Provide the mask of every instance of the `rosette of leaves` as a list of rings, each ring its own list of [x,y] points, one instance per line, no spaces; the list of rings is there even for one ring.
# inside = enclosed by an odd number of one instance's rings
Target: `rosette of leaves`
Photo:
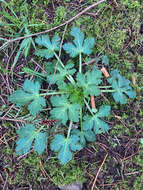
[[[109,105],[102,105],[104,106],[100,106],[99,111],[96,111],[98,112],[92,115],[85,115],[83,119],[84,119],[83,125],[83,129],[89,131],[87,130],[92,130],[92,128],[95,134],[99,134],[107,132],[109,129],[109,127],[107,123],[100,118],[106,117],[110,115],[110,109],[111,109]]]
[[[28,80],[27,80],[24,82],[23,89],[19,89],[12,94],[9,98],[9,101],[15,104],[19,107],[23,106],[27,104],[29,104],[28,107],[28,109],[33,116],[36,116],[42,109],[42,107],[46,106],[46,102],[44,98],[40,96],[39,92],[40,90],[40,86],[39,82],[35,82]]]
[[[132,89],[130,85],[130,81],[124,77],[120,75],[118,70],[113,70],[110,75],[112,76],[106,80],[112,85],[112,88],[116,91],[112,93],[112,95],[115,101],[120,103],[122,104],[126,104],[127,102],[127,100],[126,95],[127,95],[131,98],[135,98],[136,96],[136,94]]]

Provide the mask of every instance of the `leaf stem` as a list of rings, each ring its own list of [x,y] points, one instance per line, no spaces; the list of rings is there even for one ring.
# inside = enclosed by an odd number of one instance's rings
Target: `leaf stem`
[[[88,109],[92,115],[93,117],[94,115],[94,114],[89,105],[85,98],[84,97],[84,101]]]
[[[41,96],[50,95],[54,95],[65,94],[67,92],[52,92],[48,93],[44,93],[38,94]]]
[[[45,74],[34,71],[31,69],[27,67],[25,67],[23,68],[23,72],[24,72],[28,74],[32,74],[36,76],[43,77],[45,77]]]
[[[71,119],[68,130],[67,139],[70,137],[71,128],[72,128],[73,121]]]
[[[101,92],[116,92],[118,90],[101,90]]]
[[[80,122],[81,132],[82,130],[82,108],[80,108]]]
[[[36,135],[46,126],[42,125],[36,132]]]
[[[65,67],[58,55],[57,55],[55,51],[54,54],[57,59],[63,68],[65,68]],[[75,82],[72,76],[71,75],[67,75],[69,76],[66,76],[69,81],[74,85],[75,85]]]
[[[58,55],[57,56],[56,52],[53,52],[55,56],[63,68],[65,68],[65,67]]]
[[[112,88],[112,86],[97,86],[100,88]]]
[[[82,73],[82,57],[80,52],[79,57],[79,72]]]

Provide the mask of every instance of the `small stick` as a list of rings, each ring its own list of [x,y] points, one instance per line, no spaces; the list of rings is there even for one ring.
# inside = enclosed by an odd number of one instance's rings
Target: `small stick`
[[[108,155],[109,154],[106,154],[104,159],[96,175],[93,183],[92,188],[91,190],[94,190],[95,185],[99,174],[101,170],[101,169],[103,166]]]
[[[91,96],[91,105],[92,109],[95,109],[96,108],[95,103],[95,101],[94,96]]]
[[[0,117],[0,120],[5,120],[10,121],[21,122],[26,123],[24,120],[14,119],[6,117]]]
[[[132,82],[135,87],[136,85],[136,80],[134,76],[132,76]]]
[[[101,70],[105,77],[108,78],[110,76],[108,72],[105,67],[101,67],[103,68]]]
[[[14,42],[18,40],[20,40],[31,37],[36,36],[42,34],[44,34],[57,29],[71,22],[76,19],[83,14],[94,7],[104,2],[106,2],[106,0],[101,0],[98,2],[96,2],[91,5],[83,10],[83,11],[80,12],[76,15],[70,19],[59,25],[47,30],[40,32],[39,32],[32,34],[24,36],[19,37],[14,39],[7,40],[0,48],[0,49],[4,48],[7,44]]]
[[[50,179],[51,181],[51,177],[49,175],[45,170],[42,164],[42,163],[40,159],[40,168],[44,176],[45,177]]]

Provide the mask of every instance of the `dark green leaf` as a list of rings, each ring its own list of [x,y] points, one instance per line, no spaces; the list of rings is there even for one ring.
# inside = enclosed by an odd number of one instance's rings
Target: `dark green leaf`
[[[74,129],[73,131],[72,129],[72,134],[74,134],[78,136],[79,136],[80,142],[80,144],[84,147],[86,143],[86,141],[91,142],[95,141],[95,135],[92,130],[85,130],[87,131],[82,130],[82,131],[78,129]]]
[[[74,38],[73,43],[67,43],[63,45],[63,49],[69,54],[70,54],[71,57],[76,57],[78,54],[83,53],[87,55],[88,55],[92,53],[92,49],[94,46],[94,42],[95,44],[94,38],[88,38],[84,39],[84,33],[80,31],[80,29],[76,27],[74,27],[71,32],[71,34]]]
[[[68,101],[68,96],[64,95],[60,96],[55,96],[50,98],[51,102],[54,107],[50,112],[52,118],[54,119],[61,120],[62,123],[65,124],[66,124],[67,120],[71,120],[75,122],[78,122],[79,120],[79,110],[81,106],[78,104],[74,103],[70,103],[69,99]]]
[[[17,156],[18,155],[25,154],[30,151],[31,146],[33,142],[34,141],[34,150],[38,152],[40,155],[45,150],[46,146],[47,138],[46,140],[46,135],[45,133],[37,132],[34,126],[30,124],[26,124],[28,125],[23,126],[18,130],[17,131],[18,136],[19,134],[19,138],[16,143],[17,144],[16,149]],[[35,142],[34,140],[35,139]]]
[[[95,133],[95,134],[99,134],[104,133],[109,130],[109,127],[107,123],[106,123],[102,120],[100,118],[107,116],[110,114],[110,106],[102,106],[98,109],[100,110],[95,114],[91,116],[87,115],[84,116],[83,129],[85,130],[89,130],[93,129]]]
[[[134,98],[136,97],[136,93],[134,92],[130,86],[130,81],[124,77],[119,74],[118,70],[115,70],[111,72],[111,77],[108,79],[107,79],[109,83],[110,83],[115,91],[116,92],[112,93],[113,97],[116,102],[120,102],[121,104],[125,104],[127,103],[127,99],[126,96],[127,94],[130,98]]]
[[[52,81],[52,84],[56,83],[60,84],[58,83],[63,83],[63,82],[66,77],[66,76],[71,75],[73,75],[76,71],[77,70],[73,68],[74,66],[74,64],[69,64],[64,67],[66,68],[63,68],[59,66],[57,68],[57,73],[53,74],[55,75],[52,74],[47,76],[47,80],[48,82]]]
[[[45,49],[40,49],[35,52],[36,55],[38,56],[45,57],[47,59],[52,58],[54,56],[54,52],[59,51],[60,47],[60,38],[56,35],[51,39],[53,40],[50,40],[49,35],[41,35],[43,36],[38,36],[35,40],[35,41],[39,46],[43,46],[47,48]]]
[[[81,149],[83,147],[77,142],[79,141],[79,137],[75,135],[71,135],[68,139],[66,138],[61,134],[56,134],[58,135],[55,135],[53,140],[52,141],[50,145],[51,149],[52,150],[56,152],[58,152],[58,158],[61,162],[63,165],[70,161],[71,159],[72,161],[72,152],[70,151],[76,151]]]
[[[83,88],[85,98],[86,97],[88,97],[88,95],[93,95],[98,96],[100,94],[100,90],[98,86],[101,82],[101,80],[102,74],[100,70],[94,70],[90,72],[91,71],[89,71],[85,73],[86,74],[78,73],[76,78],[77,80],[77,84],[78,86]]]
[[[20,89],[15,92],[9,97],[9,101],[16,104],[18,106],[22,106],[28,104],[26,103],[30,103],[28,107],[28,109],[33,116],[37,116],[35,115],[40,111],[41,111],[43,106],[46,106],[46,102],[44,98],[39,95],[40,86],[39,82],[35,82],[35,84],[33,81],[27,80],[24,82],[23,89],[24,90]]]

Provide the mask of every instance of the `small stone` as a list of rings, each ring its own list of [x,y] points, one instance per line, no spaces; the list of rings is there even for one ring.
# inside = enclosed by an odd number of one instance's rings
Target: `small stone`
[[[83,185],[80,183],[74,183],[76,184],[67,185],[69,186],[63,186],[59,188],[62,190],[82,190]]]

